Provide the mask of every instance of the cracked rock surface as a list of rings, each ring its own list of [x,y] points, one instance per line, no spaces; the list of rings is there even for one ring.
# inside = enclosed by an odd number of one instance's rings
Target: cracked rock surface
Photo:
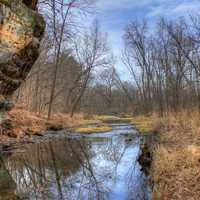
[[[38,57],[38,51],[39,47],[44,31],[45,27],[45,23],[42,16],[34,10],[35,5],[34,7],[33,3],[37,1],[29,0],[0,0],[0,100],[6,98],[14,93],[14,92],[20,85],[25,79],[34,63]]]

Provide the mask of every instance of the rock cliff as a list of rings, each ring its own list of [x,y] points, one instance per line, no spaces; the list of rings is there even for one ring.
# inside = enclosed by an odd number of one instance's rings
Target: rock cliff
[[[20,85],[25,79],[31,68],[36,60],[38,56],[38,51],[41,39],[43,35],[45,27],[45,23],[42,16],[35,10],[37,2],[36,0],[0,0],[0,104],[6,98],[13,94],[13,93]]]

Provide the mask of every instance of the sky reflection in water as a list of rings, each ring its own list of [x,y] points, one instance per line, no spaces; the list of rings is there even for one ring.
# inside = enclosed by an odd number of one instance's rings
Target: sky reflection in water
[[[20,196],[26,199],[50,199],[54,200],[59,199],[73,200],[77,199],[84,200],[94,200],[98,199],[115,200],[151,200],[150,189],[148,186],[148,178],[140,171],[140,167],[137,161],[140,148],[140,139],[136,134],[136,132],[130,125],[114,125],[113,131],[103,134],[95,134],[83,137],[75,138],[56,139],[32,145],[27,145],[25,153],[15,154],[3,159],[3,163],[1,171],[5,171],[3,176],[9,176],[14,186],[7,191],[0,185],[1,192],[6,198],[6,195]]]

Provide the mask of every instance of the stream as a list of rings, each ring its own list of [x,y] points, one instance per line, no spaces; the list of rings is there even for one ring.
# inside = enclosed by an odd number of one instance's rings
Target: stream
[[[25,145],[10,155],[2,156],[0,162],[0,200],[20,199],[47,200],[112,200],[151,200],[151,190],[148,177],[141,171],[141,167],[137,160],[140,153],[140,145],[144,139],[130,124],[112,124],[113,130],[109,132],[86,135],[59,133],[61,134],[49,133],[49,139],[31,144]]]

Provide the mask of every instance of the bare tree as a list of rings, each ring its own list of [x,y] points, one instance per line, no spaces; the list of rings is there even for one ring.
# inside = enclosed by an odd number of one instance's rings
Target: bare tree
[[[102,34],[99,26],[98,21],[94,21],[94,22],[89,33],[87,33],[83,36],[82,40],[75,43],[76,55],[77,58],[82,66],[83,75],[82,83],[80,87],[80,91],[78,96],[75,98],[74,103],[72,106],[71,113],[71,117],[72,117],[77,107],[77,106],[81,99],[87,87],[91,77],[91,73],[96,69],[100,67],[104,67],[108,65],[110,61],[108,51],[109,50],[106,41],[105,35]]]
[[[54,45],[54,51],[55,55],[54,62],[55,65],[53,74],[52,85],[50,93],[49,107],[48,110],[48,118],[50,118],[51,117],[52,107],[55,91],[57,76],[58,69],[59,65],[59,58],[62,50],[66,44],[66,39],[67,39],[71,38],[70,31],[73,26],[75,26],[74,16],[78,11],[85,11],[90,7],[91,1],[83,0],[70,0],[66,2],[67,1],[60,0],[58,1],[52,0],[48,3],[50,3],[50,26],[52,29],[52,36],[55,44]]]

